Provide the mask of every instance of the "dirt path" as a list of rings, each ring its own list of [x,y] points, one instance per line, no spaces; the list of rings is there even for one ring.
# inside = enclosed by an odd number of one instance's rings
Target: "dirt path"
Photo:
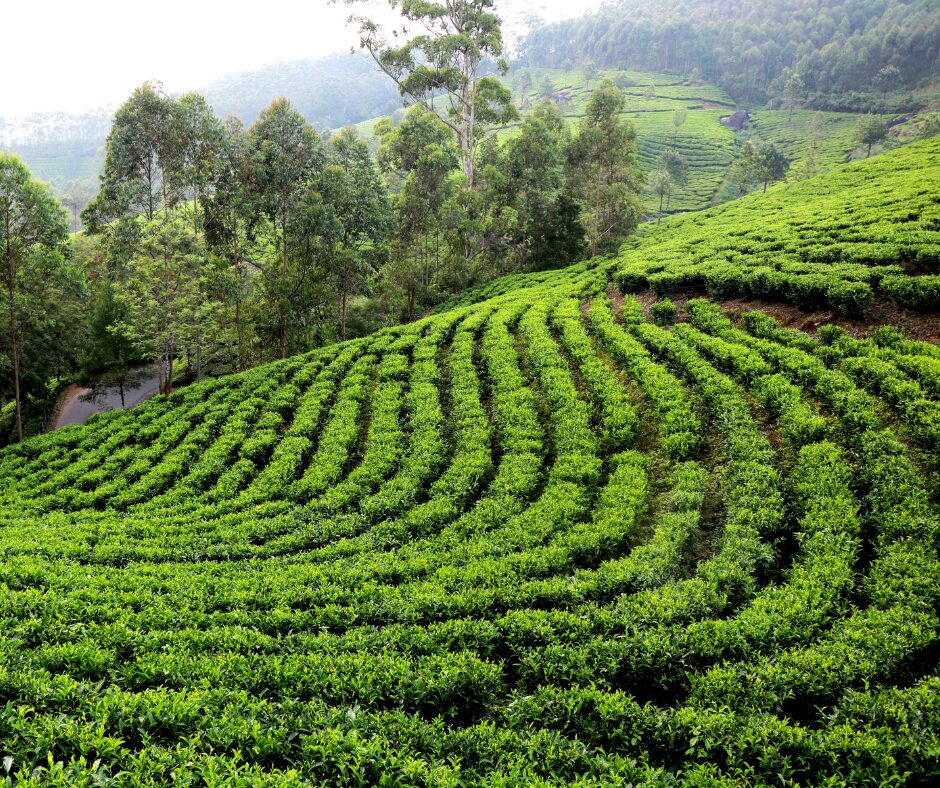
[[[102,390],[91,398],[92,390],[74,385],[68,388],[61,397],[49,430],[56,430],[66,426],[85,423],[92,414],[108,410],[122,408],[120,392],[117,387],[110,387]],[[147,370],[132,385],[126,386],[124,392],[124,407],[130,407],[157,393],[159,384],[157,372]]]

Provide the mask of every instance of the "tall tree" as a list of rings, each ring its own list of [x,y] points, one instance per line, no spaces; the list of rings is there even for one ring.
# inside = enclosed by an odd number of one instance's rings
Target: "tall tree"
[[[653,173],[650,179],[649,186],[651,192],[659,197],[659,207],[657,221],[657,225],[661,222],[663,211],[663,205],[666,195],[671,194],[674,184],[673,180],[669,172],[664,166],[659,166]]]
[[[673,144],[676,144],[679,131],[688,119],[688,111],[684,108],[681,108],[674,110],[672,120],[674,128],[674,137]]]
[[[394,81],[403,97],[434,112],[439,100],[446,105],[442,118],[457,136],[462,170],[470,189],[475,185],[475,150],[487,125],[504,124],[517,117],[510,91],[494,76],[483,73],[490,62],[501,75],[509,69],[502,57],[503,49],[500,20],[494,11],[495,0],[389,0],[390,7],[399,11],[406,22],[423,31],[399,46],[390,42],[374,20],[359,15],[350,18],[359,24],[360,45],[371,54],[381,69]],[[350,5],[362,0],[344,0]]]
[[[510,262],[512,271],[536,270],[563,265],[576,259],[583,247],[584,231],[578,220],[577,208],[565,191],[565,156],[571,137],[566,121],[558,108],[551,101],[543,100],[523,122],[518,134],[508,139],[493,153],[484,170],[485,198],[490,220],[485,242],[491,257],[508,257],[509,261],[497,260],[497,270],[503,274],[499,262]]]
[[[352,128],[347,128],[331,139],[328,146],[329,159],[323,180],[323,191],[337,220],[338,232],[327,259],[328,267],[335,278],[339,302],[340,338],[346,340],[349,297],[364,290],[369,278],[379,267],[384,250],[383,241],[391,228],[391,210],[385,186],[378,173],[366,143],[359,139]]]
[[[674,190],[683,188],[688,185],[688,164],[685,158],[680,155],[677,151],[671,150],[665,150],[660,154],[659,161],[659,167],[664,170],[669,174],[672,185],[667,194],[667,212],[671,207],[671,197]]]
[[[302,255],[291,261],[291,221],[313,178],[321,172],[324,160],[323,144],[301,114],[284,98],[279,98],[264,110],[249,132],[252,160],[252,181],[258,203],[274,226],[279,257],[276,284],[271,291],[275,301],[278,318],[278,341],[280,358],[287,357],[288,335],[288,312],[291,299],[299,293],[308,273],[306,262]]]
[[[755,147],[754,168],[755,180],[763,185],[763,191],[766,192],[769,183],[785,178],[790,163],[785,156],[773,143],[761,142]]]
[[[756,148],[752,140],[747,140],[743,145],[732,168],[732,177],[737,187],[739,194],[746,194],[757,180]]]
[[[636,131],[629,121],[619,116],[625,105],[625,98],[609,79],[592,93],[579,134],[569,148],[568,165],[569,183],[581,206],[592,255],[615,250],[623,240],[636,229],[641,213],[641,205],[637,195],[642,179],[637,163]]]
[[[204,259],[191,224],[179,212],[144,223],[138,248],[129,265],[129,273],[126,289],[131,316],[130,324],[122,326],[125,338],[133,342],[142,355],[159,357],[159,383],[161,392],[167,394],[172,391],[174,379],[174,362],[187,337],[194,333],[194,325],[205,317],[207,304],[201,279],[204,275]]]
[[[32,179],[26,166],[15,156],[0,153],[0,257],[2,261],[8,338],[11,356],[16,416],[17,437],[21,442],[24,436],[21,382],[21,344],[30,321],[31,311],[44,310],[40,294],[45,291],[51,277],[62,268],[63,255],[68,237],[67,217],[63,209],[44,185]]]
[[[83,221],[90,231],[95,232],[105,225],[128,215],[144,214],[148,220],[153,220],[161,206],[174,206],[183,194],[183,158],[179,117],[179,105],[166,95],[159,84],[144,83],[117,111],[106,144],[105,164],[100,179],[100,192],[83,212]]]
[[[793,111],[801,100],[805,92],[805,82],[799,73],[794,72],[789,74],[786,79],[784,88],[783,101],[788,110],[788,124],[791,120]]]
[[[815,152],[820,144],[825,138],[828,132],[827,123],[825,116],[821,111],[817,111],[813,117],[809,127],[809,135],[812,152]]]
[[[858,122],[854,132],[853,139],[857,145],[864,145],[867,149],[866,158],[870,157],[873,146],[882,142],[887,138],[888,133],[888,129],[886,124],[878,118],[871,114],[862,117]]]
[[[390,272],[406,293],[405,316],[410,320],[414,315],[417,299],[419,278],[426,290],[430,280],[427,247],[429,237],[437,242],[441,229],[442,212],[454,189],[451,174],[458,161],[458,154],[448,129],[436,114],[414,107],[408,111],[402,123],[395,129],[388,121],[377,127],[376,132],[380,138],[379,163],[398,188],[394,200],[398,223],[395,241],[395,260]]]
[[[245,302],[249,295],[254,266],[250,252],[258,215],[256,200],[257,194],[253,187],[253,161],[248,137],[240,120],[233,115],[224,122],[224,130],[208,195],[204,197],[203,211],[206,241],[211,253],[225,262],[227,273],[220,279],[226,283],[229,296],[226,300],[233,308],[235,350],[232,355],[232,365],[238,372],[246,368],[248,346],[245,309]]]
[[[193,215],[194,229],[198,237],[201,230],[200,207],[209,194],[225,136],[225,129],[204,97],[197,93],[189,93],[179,98],[178,107],[179,141],[181,148],[181,177],[189,197],[193,199]]]

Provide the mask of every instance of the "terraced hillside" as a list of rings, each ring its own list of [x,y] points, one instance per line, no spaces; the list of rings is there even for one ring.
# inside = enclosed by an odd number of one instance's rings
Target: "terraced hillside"
[[[20,783],[137,784],[520,785],[928,785],[940,777],[940,574],[936,485],[940,447],[940,347],[884,326],[861,333],[855,320],[810,334],[782,326],[769,314],[783,303],[888,314],[934,339],[940,219],[940,139],[848,166],[837,174],[665,224],[611,260],[596,260],[555,273],[506,279],[416,323],[198,386],[0,452],[0,616],[0,765]],[[679,325],[660,304],[648,319],[649,288],[682,293]],[[759,297],[765,310],[726,299]]]
[[[724,91],[710,84],[691,85],[681,76],[649,72],[605,71],[589,82],[577,71],[527,68],[533,89],[527,93],[523,114],[540,100],[542,83],[550,82],[559,108],[575,129],[584,115],[592,90],[598,86],[602,77],[609,77],[623,85],[626,98],[625,115],[636,127],[639,164],[646,173],[655,169],[660,154],[667,149],[676,149],[689,164],[689,184],[671,197],[670,212],[698,210],[709,207],[727,174],[735,155],[735,132],[720,123],[720,118],[734,111],[733,102]],[[376,119],[355,125],[358,133],[367,138],[373,136]],[[677,132],[672,123],[675,109],[687,109],[687,120]],[[643,196],[646,208],[652,213],[658,208],[658,199],[648,194]],[[513,134],[512,128],[499,131],[500,135]],[[801,134],[798,126],[793,126],[794,133]],[[647,92],[651,86],[653,95],[648,97]]]

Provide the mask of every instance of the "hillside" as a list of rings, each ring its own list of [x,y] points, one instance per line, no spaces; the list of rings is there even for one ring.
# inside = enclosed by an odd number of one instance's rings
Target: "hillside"
[[[545,274],[507,277],[418,322],[200,385],[0,451],[0,607],[7,648],[0,653],[0,761],[23,785],[57,781],[91,785],[117,775],[129,784],[530,785],[928,785],[940,777],[940,643],[937,476],[940,447],[940,209],[940,137],[652,228],[617,255]],[[679,324],[652,294],[676,294]]]
[[[400,97],[394,85],[377,67],[369,55],[344,53],[321,58],[274,63],[241,73],[228,75],[200,89],[219,117],[235,114],[247,125],[251,125],[275,97],[287,96],[309,121],[321,129],[337,129],[346,124],[355,123],[382,113],[390,113],[401,104]]]
[[[818,109],[893,112],[911,103],[912,93],[924,101],[938,101],[935,82],[940,45],[940,8],[931,0],[768,0],[758,3],[747,0],[614,0],[595,14],[535,28],[522,48],[528,65],[565,67],[591,60],[599,67],[688,73],[694,69],[704,78],[720,86],[740,102],[760,103],[783,98],[790,74],[799,76],[798,95]]]
[[[605,77],[611,79],[626,94],[625,116],[635,127],[640,168],[648,174],[657,168],[660,154],[670,149],[679,153],[688,165],[688,185],[676,189],[665,209],[665,214],[702,210],[737,197],[731,182],[731,170],[737,151],[747,138],[774,143],[792,164],[805,160],[813,144],[811,126],[817,111],[801,109],[790,111],[763,107],[750,110],[750,119],[744,130],[737,133],[721,121],[738,109],[730,96],[717,86],[681,75],[656,72],[601,70],[589,79],[580,69],[529,68],[515,70],[505,78],[523,117],[545,97],[551,97],[573,129],[577,129],[593,89],[597,88]],[[818,171],[824,171],[866,154],[858,150],[852,138],[861,114],[849,112],[824,112],[825,128],[813,154]],[[360,136],[372,139],[378,117],[353,124]],[[643,195],[644,206],[650,215],[657,213],[659,198],[648,192]],[[677,129],[673,122],[676,110],[686,111],[685,121]],[[500,139],[512,134],[516,126],[498,129],[494,132]],[[401,120],[402,109],[392,114],[393,120]]]

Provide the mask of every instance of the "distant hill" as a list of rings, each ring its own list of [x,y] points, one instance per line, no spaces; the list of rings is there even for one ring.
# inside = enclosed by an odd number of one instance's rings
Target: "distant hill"
[[[800,76],[796,98],[812,102],[815,107],[834,110],[909,109],[912,90],[924,104],[936,99],[936,93],[926,97],[921,91],[940,70],[940,6],[933,0],[658,0],[620,0],[607,6],[599,13],[548,25],[534,30],[525,43],[519,60],[529,65],[568,68],[591,59],[598,67],[688,73],[697,70],[702,78],[723,87],[736,101],[758,103],[782,97],[790,73]]]
[[[321,58],[269,64],[253,70],[227,76],[196,90],[204,95],[221,118],[233,113],[249,126],[270,102],[280,96],[287,96],[314,126],[321,130],[334,129],[372,117],[389,114],[401,105],[401,99],[392,82],[376,68],[371,58],[363,55],[337,54]],[[17,118],[0,118],[0,149],[18,153],[37,178],[50,184],[57,196],[68,203],[75,223],[80,209],[98,190],[98,175],[104,159],[104,143],[110,128],[114,107],[82,113],[39,113]]]
[[[394,111],[402,103],[398,92],[389,78],[379,71],[370,57],[360,54],[338,54],[321,58],[269,64],[253,70],[227,76],[199,89],[220,117],[236,114],[246,125],[250,125],[271,101],[280,96],[287,96],[312,124],[322,129],[335,128]]]

